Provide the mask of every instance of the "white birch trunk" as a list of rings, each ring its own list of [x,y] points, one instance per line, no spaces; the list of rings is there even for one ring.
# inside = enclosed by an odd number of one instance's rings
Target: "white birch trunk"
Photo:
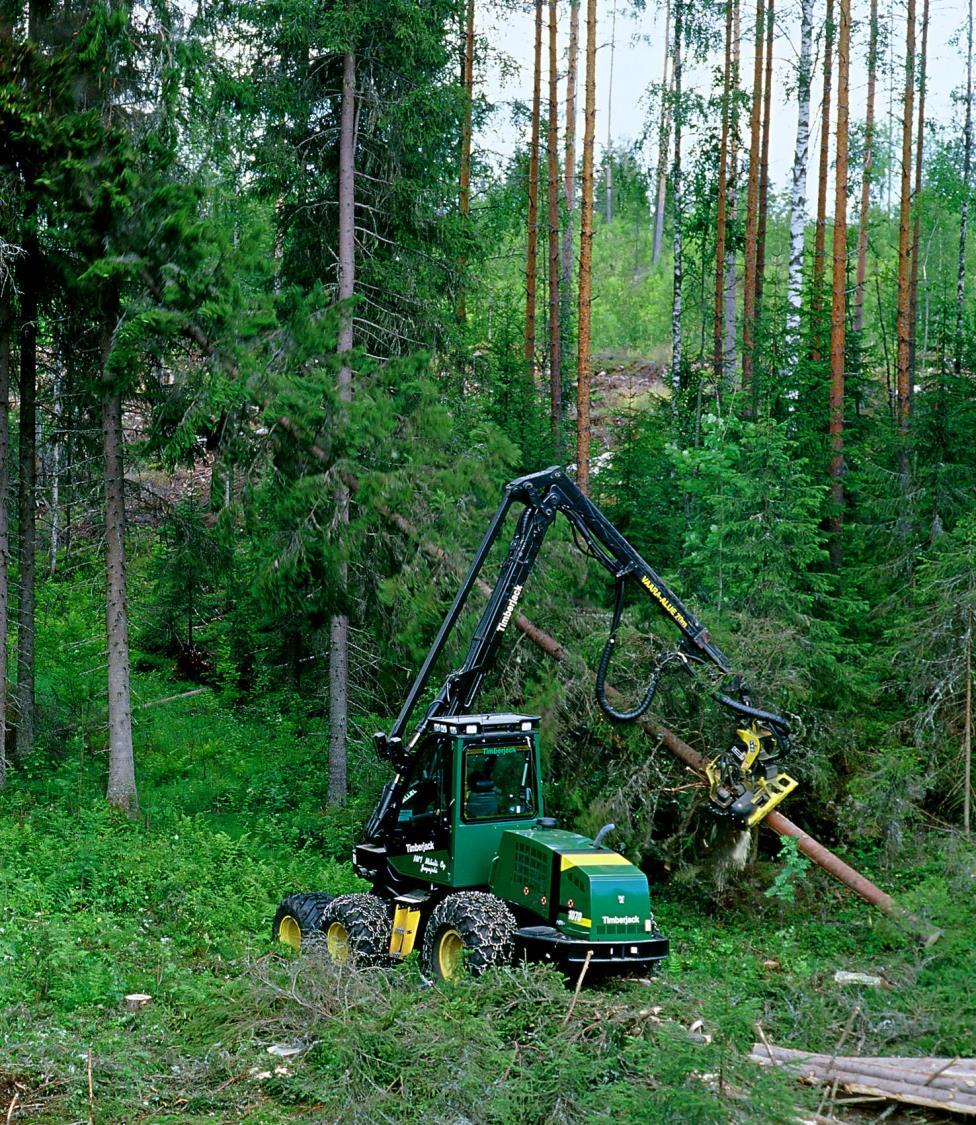
[[[799,338],[802,295],[806,214],[806,193],[810,124],[810,99],[812,68],[813,0],[802,0],[800,52],[798,66],[798,117],[792,177],[789,226],[790,234],[790,252],[787,293],[786,355],[786,374],[790,378],[795,371],[799,355]]]
[[[672,413],[676,416],[681,385],[682,341],[682,226],[681,135],[682,119],[681,102],[682,62],[681,58],[682,18],[682,0],[675,0],[673,57],[674,61],[674,151],[672,183],[672,194],[674,210],[674,243],[672,326],[672,364],[671,369]]]

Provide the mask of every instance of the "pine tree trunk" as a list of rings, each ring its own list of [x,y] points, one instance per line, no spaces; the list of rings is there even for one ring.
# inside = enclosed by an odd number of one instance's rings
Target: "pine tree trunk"
[[[355,292],[355,157],[356,135],[356,59],[353,51],[347,50],[343,58],[343,77],[339,148],[339,221],[338,240],[339,262],[338,298],[344,309],[338,339],[338,354],[344,355],[352,350],[354,339],[353,316],[348,306]],[[346,612],[332,616],[330,628],[329,673],[330,715],[329,740],[329,802],[333,805],[343,804],[347,798],[348,672],[348,648],[349,620]],[[338,398],[347,404],[352,398],[352,370],[345,362],[340,369],[337,381]],[[340,527],[349,524],[349,491],[341,484],[336,491],[337,517]],[[347,567],[342,563],[340,581],[344,591],[347,583]]]
[[[113,293],[105,303],[101,345],[102,385],[102,438],[105,484],[105,522],[107,595],[106,599],[109,763],[106,797],[108,802],[134,817],[138,812],[138,798],[136,785],[132,736],[125,540],[125,509],[123,456],[124,446],[121,393],[108,368],[114,330],[118,317],[119,306],[118,293]]]
[[[652,250],[652,265],[656,265],[660,259],[663,245],[663,236],[666,202],[670,137],[671,107],[669,70],[671,2],[667,0],[664,37],[665,49],[662,73],[660,112],[658,135],[658,160]]]
[[[51,453],[51,493],[50,508],[51,512],[49,554],[49,572],[52,576],[56,573],[60,546],[61,522],[60,498],[61,484],[61,464],[63,417],[63,362],[60,356],[55,356],[55,362],[52,392],[53,403]]]
[[[830,356],[831,360],[831,383],[829,428],[831,448],[830,478],[832,502],[830,556],[834,569],[839,569],[842,556],[841,536],[844,496],[844,420],[846,329],[847,196],[849,109],[849,67],[851,20],[850,0],[840,0],[840,21],[838,42],[836,155],[833,242],[833,271]]]
[[[822,321],[826,250],[826,218],[829,163],[829,135],[831,100],[832,69],[835,30],[834,17],[834,0],[827,0],[824,42],[824,55],[822,115],[819,162],[818,194],[813,277],[811,299],[812,358],[816,361],[822,360],[823,344],[823,326]]]
[[[871,0],[868,55],[868,79],[863,166],[858,234],[856,283],[854,298],[853,329],[857,334],[863,332],[864,314],[864,303],[870,205],[871,176],[873,164],[876,82],[878,46],[878,0]]]
[[[797,72],[798,115],[792,177],[789,220],[790,250],[787,296],[786,368],[790,393],[795,389],[792,385],[799,356],[799,342],[803,279],[807,176],[810,126],[810,99],[812,72],[812,36],[814,0],[802,0],[800,48]]]
[[[917,315],[920,248],[920,210],[923,176],[925,105],[927,78],[927,56],[929,13],[929,0],[923,0],[921,49],[918,59],[918,94],[917,133],[915,155],[915,173],[913,197],[913,226],[911,260],[910,305],[910,360],[909,401],[913,397],[916,374]]]
[[[578,294],[577,430],[577,484],[585,496],[589,491],[590,449],[590,361],[591,281],[593,224],[596,55],[597,11],[596,0],[587,0],[584,133],[583,146],[580,252]]]
[[[560,295],[559,284],[560,262],[559,200],[558,107],[557,0],[549,0],[549,92],[547,146],[548,174],[548,263],[550,314],[549,349],[550,371],[550,416],[551,438],[554,450],[560,449],[562,412],[561,391]]]
[[[750,146],[745,243],[742,383],[746,415],[751,417],[754,392],[754,363],[755,355],[759,198],[761,152],[761,134],[765,17],[765,0],[757,0],[756,11],[755,48],[750,137]]]
[[[966,634],[965,689],[965,702],[963,752],[964,766],[963,789],[963,831],[969,837],[971,829],[972,767],[972,688],[973,678],[972,663],[973,617],[972,609],[969,609]]]
[[[909,428],[910,398],[910,332],[911,328],[910,305],[911,263],[912,251],[910,235],[912,202],[911,195],[911,169],[915,74],[915,27],[916,9],[915,0],[907,0],[905,74],[905,82],[902,127],[902,154],[899,232],[897,319],[897,414],[901,443],[899,458],[903,495],[907,495],[908,471],[907,437]]]
[[[717,384],[721,385],[724,378],[724,321],[726,233],[728,200],[728,162],[731,71],[732,63],[733,9],[732,0],[726,0],[725,47],[723,73],[722,114],[717,193],[715,277],[713,344],[713,366]]]
[[[608,227],[612,221],[613,211],[612,201],[613,197],[612,164],[612,106],[615,52],[615,37],[617,6],[614,0],[612,10],[610,48],[610,58],[608,82],[606,159],[605,172],[605,217]]]
[[[672,414],[676,419],[682,380],[682,286],[683,280],[682,235],[682,176],[681,153],[682,116],[682,64],[683,0],[674,0],[674,36],[672,50],[674,70],[674,144],[672,170],[673,230],[673,279],[671,392]]]
[[[10,441],[9,436],[10,365],[13,322],[9,300],[5,294],[0,294],[0,790],[4,787],[6,780],[7,758],[6,735],[8,683],[7,678],[7,643],[8,629],[9,565],[10,559],[8,513]]]
[[[561,377],[566,378],[571,365],[571,358],[569,354],[571,333],[569,329],[572,312],[573,283],[573,244],[576,216],[576,119],[577,77],[579,42],[579,0],[570,0],[570,26],[567,68],[567,84],[564,153],[564,180],[565,224],[562,235],[560,283],[561,295]]]
[[[470,194],[472,135],[472,120],[474,81],[475,9],[475,0],[466,0],[465,18],[464,53],[462,61],[462,83],[464,91],[464,102],[459,170],[459,209],[462,225],[466,227],[470,211]],[[465,280],[467,265],[466,257],[462,255],[459,261],[459,294],[457,304],[457,316],[460,323],[465,323],[467,319]]]
[[[763,129],[760,174],[759,199],[759,212],[757,234],[756,301],[756,313],[757,319],[762,317],[762,300],[764,283],[768,213],[769,178],[769,156],[770,144],[774,35],[775,29],[774,0],[768,0],[765,50],[766,54],[763,102]]]
[[[532,117],[529,162],[527,248],[526,269],[526,299],[524,355],[529,385],[534,387],[536,371],[536,314],[537,298],[538,212],[540,136],[541,100],[542,34],[542,10],[543,0],[535,0],[535,28]]]
[[[726,251],[725,290],[725,303],[724,382],[725,388],[732,389],[737,368],[736,347],[736,322],[738,279],[736,249],[729,246]],[[727,209],[729,221],[735,222],[738,216],[738,163],[739,123],[738,102],[734,100],[731,108],[730,133],[728,205]],[[741,30],[741,13],[740,0],[733,0],[733,34],[732,89],[737,97],[740,86]]]
[[[35,636],[36,460],[36,379],[38,272],[39,251],[35,237],[29,234],[24,240],[24,253],[19,271],[21,314],[20,336],[19,480],[18,504],[19,544],[19,574],[16,753],[20,759],[29,755],[34,748],[35,728]]]
[[[956,295],[956,320],[954,362],[954,370],[957,376],[962,373],[963,318],[965,286],[968,215],[972,165],[973,133],[972,111],[973,91],[973,0],[969,0],[967,24],[967,71],[964,137],[963,192],[960,220],[960,237]]]

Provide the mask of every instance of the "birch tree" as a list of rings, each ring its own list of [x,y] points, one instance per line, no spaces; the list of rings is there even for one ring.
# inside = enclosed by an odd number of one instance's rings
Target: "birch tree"
[[[802,0],[799,55],[797,69],[797,124],[791,182],[789,221],[790,248],[787,290],[786,348],[786,371],[790,384],[798,362],[804,261],[804,240],[806,220],[806,192],[809,149],[813,22],[814,0]]]
[[[671,80],[669,75],[670,53],[671,48],[670,39],[671,0],[667,0],[666,7],[664,37],[664,58],[662,72],[661,91],[658,130],[658,154],[652,249],[652,264],[656,265],[660,259],[663,245],[664,217],[666,202],[668,171],[668,159],[670,148],[671,104]]]
[[[674,0],[674,37],[672,50],[674,70],[674,136],[672,174],[673,226],[673,281],[671,391],[672,415],[676,418],[682,379],[682,298],[683,270],[682,247],[682,166],[681,159],[682,119],[682,62],[683,0]]]

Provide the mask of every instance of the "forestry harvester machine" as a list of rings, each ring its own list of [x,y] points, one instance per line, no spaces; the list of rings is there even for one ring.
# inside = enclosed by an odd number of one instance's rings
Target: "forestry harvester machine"
[[[621,973],[641,972],[667,955],[669,942],[655,927],[646,875],[601,842],[612,824],[591,839],[560,827],[544,813],[538,718],[523,714],[474,712],[476,698],[493,665],[547,531],[560,512],[569,522],[581,546],[613,575],[616,587],[610,630],[596,673],[596,699],[612,721],[635,721],[649,708],[665,665],[673,664],[693,674],[696,665],[709,665],[724,676],[732,670],[708,632],[614,526],[557,466],[511,482],[390,732],[373,736],[377,753],[395,768],[353,853],[355,871],[372,885],[371,894],[291,894],[278,908],[273,927],[275,937],[299,949],[304,939],[317,938],[334,961],[385,962],[402,959],[419,947],[426,972],[444,979],[510,962],[516,953],[562,966]],[[716,813],[746,827],[757,824],[797,786],[776,764],[788,747],[789,725],[782,717],[752,706],[748,690],[737,679],[733,693],[714,696],[742,723],[733,746],[712,758],[706,768],[709,802]],[[609,702],[606,678],[628,583],[637,584],[682,634],[678,647],[657,660],[644,696],[632,710],[619,711]],[[406,737],[411,716],[514,503],[523,506],[508,552],[461,666],[447,677],[415,729]]]

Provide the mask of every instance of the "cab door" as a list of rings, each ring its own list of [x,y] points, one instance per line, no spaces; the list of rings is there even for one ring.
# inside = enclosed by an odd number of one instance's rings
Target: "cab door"
[[[508,829],[534,826],[542,814],[536,738],[532,735],[519,737],[513,734],[502,740],[486,738],[461,738],[456,741],[454,768],[454,833],[452,862],[455,887],[487,886],[502,834]]]

